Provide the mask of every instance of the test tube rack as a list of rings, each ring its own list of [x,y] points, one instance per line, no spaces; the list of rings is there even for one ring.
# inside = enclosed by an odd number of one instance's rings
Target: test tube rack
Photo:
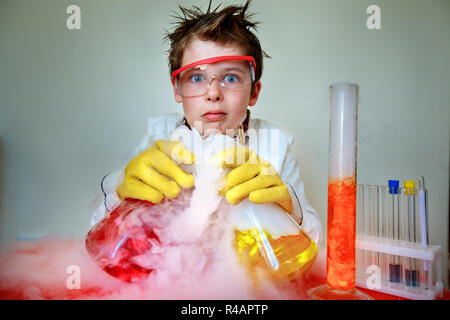
[[[441,264],[442,251],[441,246],[435,245],[429,245],[428,248],[422,248],[421,244],[401,241],[394,241],[390,239],[375,237],[357,237],[356,242],[356,249],[360,251],[356,258],[356,286],[409,299],[418,300],[432,300],[443,297],[443,288]],[[409,258],[414,258],[424,262],[429,262],[430,267],[428,273],[426,284],[422,284],[418,287],[410,287],[403,283],[390,283],[388,277],[388,266],[385,260],[380,263],[380,254],[393,255]],[[368,273],[368,267],[373,263],[379,267],[379,274],[380,278],[378,283],[371,281],[370,276],[377,271],[371,270]],[[364,252],[369,258],[370,263],[363,263]],[[432,283],[434,266],[436,269],[436,281]],[[374,257],[377,253],[379,255]]]
[[[428,194],[424,186],[423,177],[419,177],[421,186],[419,190],[414,188],[414,181],[411,188],[400,188],[394,189],[385,186],[357,184],[356,220],[356,260],[355,281],[357,286],[405,298],[417,300],[433,300],[443,296],[442,267],[441,261],[442,255],[442,250],[440,246],[428,244],[428,212],[427,204]]]

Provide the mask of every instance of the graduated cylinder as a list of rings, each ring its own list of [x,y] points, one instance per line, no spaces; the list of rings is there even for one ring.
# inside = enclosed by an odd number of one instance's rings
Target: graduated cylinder
[[[355,287],[355,242],[356,220],[356,163],[357,121],[357,108],[358,86],[354,84],[339,84],[331,86],[330,105],[330,129],[328,192],[327,250],[327,285],[332,289],[342,291],[352,291]]]

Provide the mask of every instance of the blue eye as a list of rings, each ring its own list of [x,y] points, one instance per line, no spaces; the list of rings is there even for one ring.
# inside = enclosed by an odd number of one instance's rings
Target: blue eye
[[[190,80],[192,81],[190,82],[198,83],[204,81],[204,77],[201,75],[197,75],[199,74],[191,76]]]
[[[227,82],[231,83],[235,83],[239,81],[238,77],[234,75],[228,75],[223,79]]]

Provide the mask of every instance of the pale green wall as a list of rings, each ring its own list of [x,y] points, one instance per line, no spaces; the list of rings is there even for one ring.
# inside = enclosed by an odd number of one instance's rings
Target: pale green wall
[[[168,112],[181,111],[181,106],[174,102],[169,83],[165,52],[168,44],[161,41],[164,30],[170,28],[170,14],[177,9],[177,4],[207,6],[207,1],[114,1],[0,0],[0,175],[1,241],[14,240],[18,235],[32,237],[54,232],[79,236],[86,234],[93,209],[100,199],[99,183],[104,174],[124,165],[145,133],[147,117]],[[252,7],[260,24],[259,35],[263,47],[272,58],[266,60],[261,97],[253,112],[254,116],[269,119],[295,135],[296,149],[308,197],[326,224],[326,199],[328,156],[328,114],[329,84],[349,80],[360,85],[358,166],[358,183],[384,184],[388,178],[414,179],[420,174],[425,176],[430,193],[430,241],[448,250],[450,76],[450,0],[398,0],[384,1],[334,0],[286,1],[256,0]],[[66,8],[70,3],[81,6],[82,30],[66,30]],[[382,30],[369,31],[366,26],[366,9],[371,3],[381,6]]]

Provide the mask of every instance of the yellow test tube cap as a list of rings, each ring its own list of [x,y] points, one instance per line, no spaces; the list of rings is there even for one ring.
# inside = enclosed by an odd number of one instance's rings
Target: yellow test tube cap
[[[414,194],[415,190],[415,181],[404,181],[404,187],[406,190],[407,194]]]

